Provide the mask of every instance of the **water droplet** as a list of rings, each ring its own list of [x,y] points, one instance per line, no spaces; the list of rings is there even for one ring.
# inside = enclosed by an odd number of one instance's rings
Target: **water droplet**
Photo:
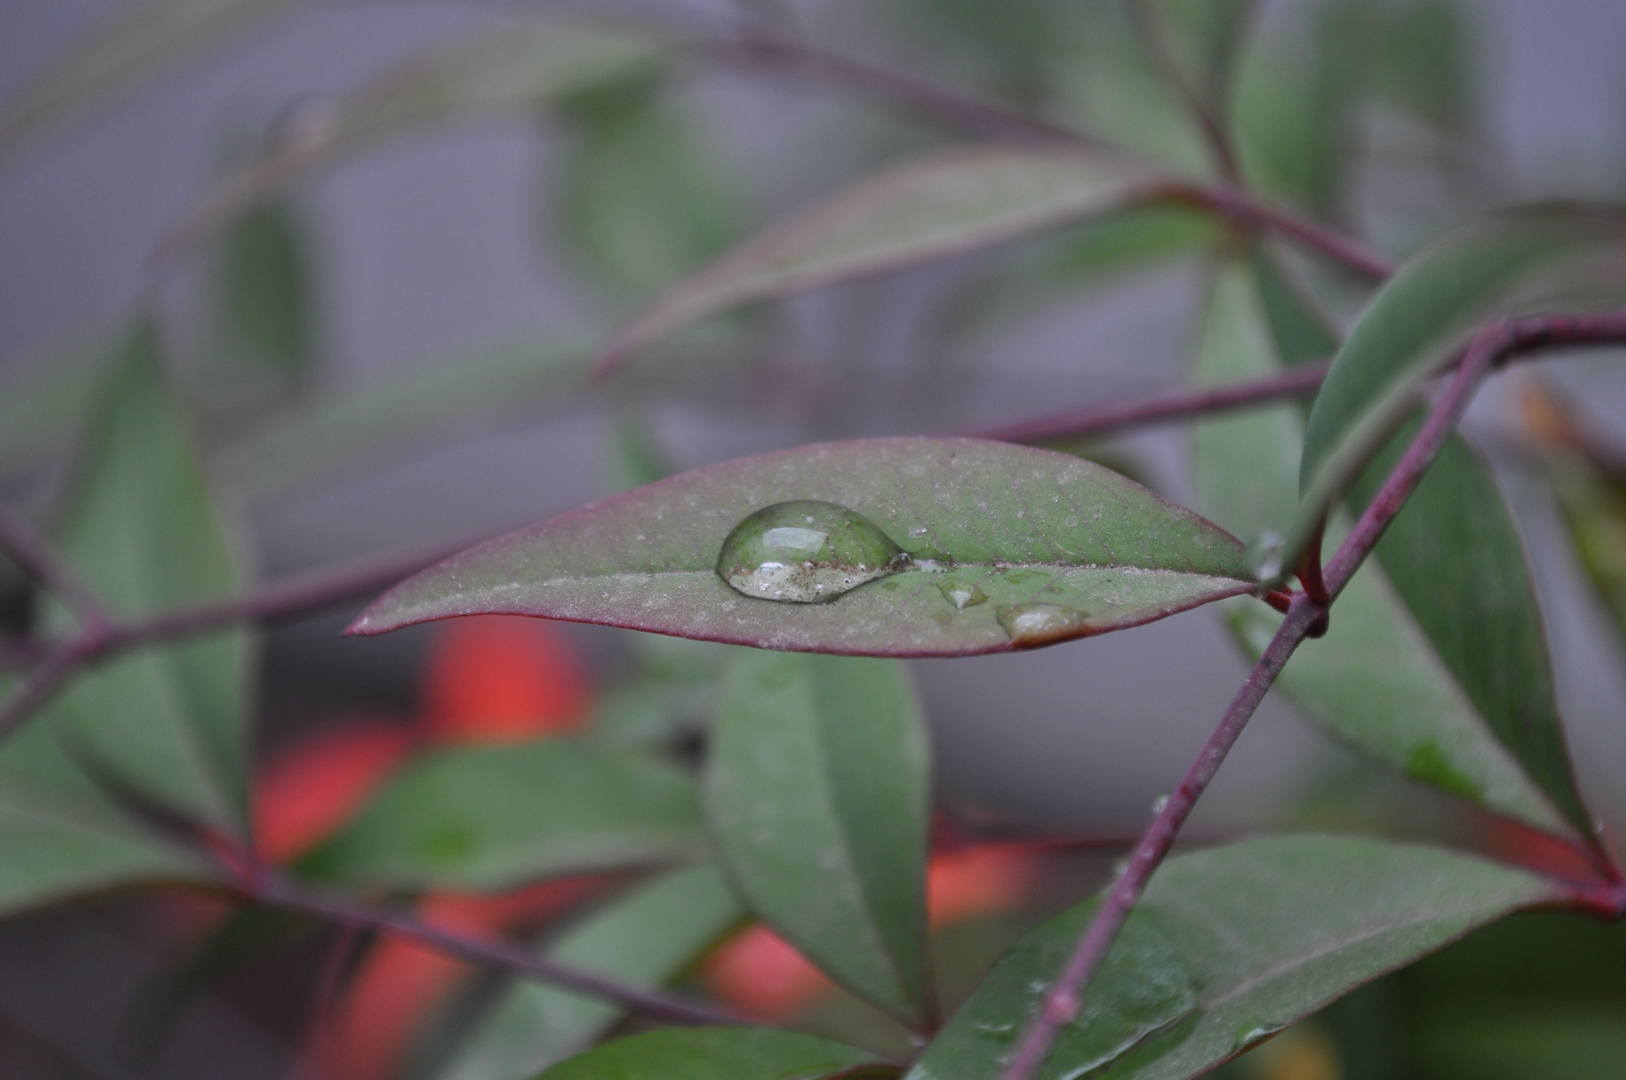
[[[1260,533],[1248,546],[1247,554],[1256,575],[1262,581],[1270,582],[1280,578],[1282,570],[1282,553],[1284,538],[1280,533],[1266,530]]]
[[[961,582],[943,584],[938,587],[947,600],[958,610],[981,605],[987,601],[987,596],[978,586]]]
[[[1151,808],[1153,814],[1156,815],[1162,814],[1169,804],[1170,796],[1167,794],[1160,794],[1152,801]]]
[[[831,601],[865,583],[908,567],[910,558],[875,525],[850,509],[829,502],[801,500],[773,504],[749,515],[732,530],[722,547],[715,570],[729,585],[744,595],[783,602],[812,603]]]
[[[1025,603],[1000,607],[995,615],[1017,648],[1037,647],[1057,641],[1079,636],[1088,629],[1088,614],[1077,609],[1060,605],[1040,603]]]
[[[1233,1050],[1239,1052],[1258,1043],[1282,1030],[1284,1025],[1258,1022],[1250,1022],[1239,1027],[1233,1041]]]

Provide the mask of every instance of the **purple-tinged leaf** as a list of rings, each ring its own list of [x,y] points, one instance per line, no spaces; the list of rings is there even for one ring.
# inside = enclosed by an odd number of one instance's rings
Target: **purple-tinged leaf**
[[[940,152],[892,166],[848,187],[762,231],[672,286],[614,338],[602,363],[611,365],[627,354],[692,323],[744,303],[773,298],[853,278],[898,269],[1002,243],[1049,227],[1140,205],[1166,189],[1166,179],[1132,160],[1086,150],[986,146]]]
[[[367,609],[350,630],[369,635],[434,619],[478,613],[526,614],[779,649],[879,656],[954,656],[1007,651],[1134,626],[1256,588],[1241,543],[1208,521],[1093,463],[1045,450],[967,438],[891,438],[807,446],[703,468],[610,498],[477,546],[407,580]],[[798,499],[834,504],[859,516],[905,555],[884,574],[822,603],[789,603],[740,594],[716,572],[724,542],[739,523],[760,509]]]

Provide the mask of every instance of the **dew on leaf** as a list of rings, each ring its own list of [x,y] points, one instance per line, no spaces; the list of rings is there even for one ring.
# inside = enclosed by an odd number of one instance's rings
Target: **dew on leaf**
[[[865,583],[889,575],[908,566],[910,557],[873,523],[848,508],[817,500],[798,500],[769,505],[749,515],[732,530],[722,546],[716,566],[717,573],[735,590],[750,597],[793,603],[829,602]]]
[[[1078,609],[1061,605],[1042,603],[1024,603],[999,607],[996,613],[997,619],[1017,648],[1036,647],[1082,635],[1088,628],[1088,614]]]
[[[978,606],[986,602],[988,598],[980,587],[962,582],[941,584],[938,588],[957,611],[970,607]]]
[[[1260,581],[1269,582],[1278,578],[1282,571],[1282,563],[1281,559],[1284,539],[1280,533],[1266,530],[1262,532],[1248,545],[1247,554],[1250,564]]]

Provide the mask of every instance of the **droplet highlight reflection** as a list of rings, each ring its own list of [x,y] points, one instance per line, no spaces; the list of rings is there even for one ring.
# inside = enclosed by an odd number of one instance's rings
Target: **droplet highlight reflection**
[[[715,571],[736,591],[755,598],[792,603],[827,603],[866,583],[889,575],[909,566],[909,556],[872,522],[846,507],[818,500],[798,500],[769,505],[744,518],[729,534],[720,551]]]

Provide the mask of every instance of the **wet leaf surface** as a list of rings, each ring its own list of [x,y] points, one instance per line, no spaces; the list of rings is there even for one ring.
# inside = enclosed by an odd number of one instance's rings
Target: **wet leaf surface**
[[[1047,1080],[1088,1075],[1124,1080],[1182,1080],[1209,1070],[1342,994],[1517,908],[1555,900],[1557,888],[1527,874],[1441,849],[1356,838],[1304,836],[1259,839],[1172,858],[1157,873],[1086,995],[1084,1014],[1065,1030],[1040,1077]],[[995,1075],[1098,902],[1092,899],[1030,932],[1002,959],[908,1075],[910,1080],[978,1080]]]
[[[366,634],[448,616],[479,613],[525,614],[597,623],[780,649],[888,656],[968,655],[1030,647],[1144,623],[1252,588],[1242,544],[1222,530],[1100,466],[1055,452],[972,439],[896,438],[808,446],[696,470],[589,506],[480,545],[402,583],[364,612],[351,631]],[[832,603],[784,603],[739,595],[715,571],[724,540],[744,518],[765,506],[802,498],[834,503],[866,518],[912,558],[895,573],[853,589]],[[1027,624],[1028,605],[1045,605]]]

